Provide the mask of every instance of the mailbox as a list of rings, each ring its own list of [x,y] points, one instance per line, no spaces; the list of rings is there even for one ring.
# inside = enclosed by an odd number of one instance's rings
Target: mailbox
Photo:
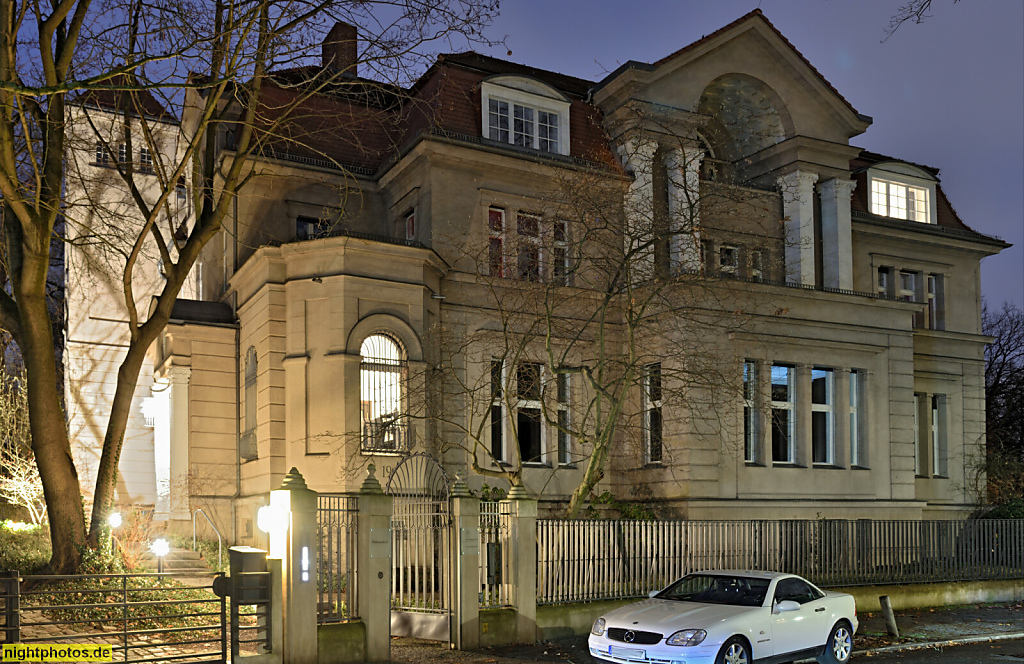
[[[267,551],[247,546],[238,546],[229,548],[230,581],[231,595],[234,604],[241,605],[262,603],[269,598],[269,578],[267,574]]]

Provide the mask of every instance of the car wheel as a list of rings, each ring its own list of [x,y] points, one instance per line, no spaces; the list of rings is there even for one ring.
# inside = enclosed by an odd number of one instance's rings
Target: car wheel
[[[749,646],[744,640],[738,637],[733,637],[725,642],[716,659],[716,664],[751,664],[752,658]]]
[[[825,653],[817,658],[818,664],[846,664],[851,657],[853,645],[853,635],[849,624],[845,621],[839,621],[832,629],[825,645]]]

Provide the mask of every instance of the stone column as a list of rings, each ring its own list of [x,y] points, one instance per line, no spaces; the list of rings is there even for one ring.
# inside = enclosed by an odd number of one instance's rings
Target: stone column
[[[818,178],[818,174],[802,171],[795,171],[778,178],[778,184],[782,194],[786,231],[785,248],[786,280],[804,285],[813,286],[815,282],[813,204],[814,185]]]
[[[189,380],[191,372],[191,367],[171,366],[166,373],[170,383],[169,389],[170,407],[170,457],[169,461],[170,497],[170,519],[188,521],[191,517],[189,495]]]
[[[537,565],[536,537],[537,501],[530,499],[522,484],[511,487],[507,500],[501,502],[509,505],[510,521],[509,541],[512,548],[511,573],[515,595],[514,600],[517,612],[516,643],[535,643],[538,633],[536,621],[537,595],[536,581]]]
[[[840,367],[833,370],[834,393],[833,404],[834,430],[834,465],[846,468],[850,466],[851,459],[850,450],[850,369],[846,367]]]
[[[625,207],[625,222],[624,247],[628,259],[631,281],[636,282],[646,281],[654,276],[654,236],[653,161],[657,146],[657,142],[641,139],[631,139],[618,148],[626,169],[633,171],[634,180],[630,185],[626,196]]]
[[[672,274],[687,273],[697,273],[700,269],[700,206],[699,191],[700,183],[699,172],[704,150],[694,147],[672,149],[667,155],[666,168],[668,175],[668,210],[671,235],[670,258]]]
[[[856,186],[854,181],[834,178],[820,184],[822,238],[823,286],[848,290],[853,290],[851,211],[851,195]]]
[[[375,466],[371,463],[368,467],[368,474],[360,489],[358,502],[357,543],[357,561],[358,615],[365,626],[366,640],[365,658],[367,662],[385,662],[390,660],[390,633],[391,557],[392,553],[391,522],[393,498],[383,493],[381,486],[375,475]]]
[[[287,502],[290,516],[286,544],[286,551],[283,561],[283,578],[284,664],[318,664],[317,636],[318,566],[317,493],[309,489],[295,467],[286,476],[279,490],[272,492],[271,504]],[[287,493],[287,501],[278,497]]]
[[[813,454],[812,445],[811,374],[811,365],[797,365],[795,369],[794,410],[795,423],[794,430],[794,464],[810,467],[812,463]]]
[[[480,501],[469,492],[460,471],[457,475],[452,494],[452,521],[454,528],[453,546],[454,578],[451,636],[454,647],[459,650],[475,650],[479,645],[479,581],[480,547],[479,529]]]

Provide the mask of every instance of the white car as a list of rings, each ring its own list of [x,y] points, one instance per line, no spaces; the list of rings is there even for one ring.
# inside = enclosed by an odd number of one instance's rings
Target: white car
[[[848,594],[822,591],[799,576],[775,572],[726,570],[697,572],[686,576],[660,591],[651,592],[649,599],[611,611],[596,620],[589,635],[589,651],[593,658],[602,662],[637,664],[772,664],[814,657],[823,664],[844,664],[849,660],[858,623],[854,598]]]

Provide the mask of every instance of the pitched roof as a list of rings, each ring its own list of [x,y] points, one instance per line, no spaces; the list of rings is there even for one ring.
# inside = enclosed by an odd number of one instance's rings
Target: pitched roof
[[[125,75],[120,75],[112,78],[100,87],[95,87],[85,90],[77,97],[76,102],[85,105],[91,105],[104,110],[115,111],[129,110],[134,113],[145,117],[168,122],[178,121],[156,98],[149,89],[139,87],[130,83]]]
[[[593,81],[499,59],[472,51],[460,53],[443,54],[438,57],[439,63],[453,64],[474,69],[491,74],[514,74],[532,77],[545,82],[562,91],[581,97],[586,97],[589,90],[597,84]]]

